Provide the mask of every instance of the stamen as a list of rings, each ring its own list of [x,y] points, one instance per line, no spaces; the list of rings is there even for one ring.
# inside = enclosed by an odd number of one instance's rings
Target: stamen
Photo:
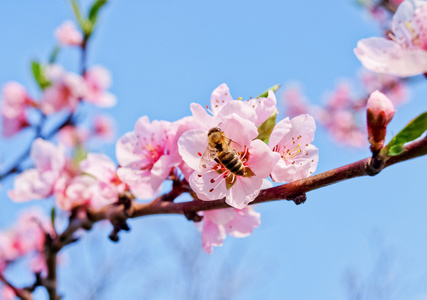
[[[407,21],[404,24],[405,26],[411,33],[414,38],[416,37],[416,33],[414,29],[410,23],[411,22]]]
[[[294,157],[299,154],[302,150],[298,148],[302,145],[298,144],[292,149],[287,149],[285,153],[285,151],[283,151],[282,159],[286,160]],[[308,153],[305,154],[308,155]],[[295,143],[294,141],[293,143]]]

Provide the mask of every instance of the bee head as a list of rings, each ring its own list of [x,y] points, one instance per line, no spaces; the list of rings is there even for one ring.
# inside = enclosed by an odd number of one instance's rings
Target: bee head
[[[217,144],[221,142],[222,141],[224,136],[224,132],[219,128],[218,127],[214,127],[209,130],[208,135],[209,142],[212,146]]]

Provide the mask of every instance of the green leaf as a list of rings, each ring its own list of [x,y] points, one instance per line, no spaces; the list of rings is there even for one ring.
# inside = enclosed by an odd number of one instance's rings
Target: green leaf
[[[399,155],[400,154],[404,151],[404,147],[401,145],[395,145],[391,147],[388,150],[388,155],[393,156]]]
[[[32,61],[31,64],[32,72],[35,79],[41,89],[43,90],[50,86],[52,84],[51,83],[46,77],[42,66],[39,62],[35,61]]]
[[[83,30],[84,24],[84,18],[83,18],[81,13],[80,10],[78,3],[77,4],[76,0],[71,0],[71,5],[75,16],[77,21]]]
[[[49,58],[49,64],[51,64],[55,63],[58,55],[61,49],[61,48],[58,44],[53,50]]]
[[[88,18],[89,20],[92,24],[93,27],[96,23],[99,11],[107,2],[107,0],[96,0],[90,9]]]
[[[54,205],[51,210],[51,223],[53,227],[54,228],[55,228],[55,224],[56,212],[56,208]]]
[[[425,112],[420,115],[407,124],[405,128],[404,128],[391,140],[387,146],[388,148],[388,155],[392,156],[397,155],[403,152],[403,145],[406,143],[414,140],[421,136],[427,129],[427,112]]]
[[[73,11],[77,21],[80,26],[80,27],[85,35],[86,39],[91,34],[93,29],[93,25],[92,22],[91,22],[84,17],[82,16],[78,3],[75,1],[77,0],[70,0]]]
[[[277,111],[276,111],[264,122],[258,127],[258,137],[257,135],[256,139],[259,139],[267,143],[276,123]]]
[[[269,90],[273,90],[271,91],[275,92],[280,88],[280,84],[276,84],[278,85],[275,85],[271,87],[259,95],[258,97],[264,97],[264,98],[268,96],[268,94]]]
[[[88,153],[87,150],[83,149],[85,148],[81,146],[77,146],[75,150],[74,157],[74,161],[77,165],[86,158]]]

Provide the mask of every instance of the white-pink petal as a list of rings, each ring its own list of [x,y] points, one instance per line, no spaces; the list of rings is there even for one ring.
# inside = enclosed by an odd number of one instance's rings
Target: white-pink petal
[[[208,140],[207,131],[196,129],[185,132],[178,141],[178,149],[181,156],[184,161],[188,166],[194,170],[199,170],[200,161],[202,156],[206,150],[208,146]]]
[[[267,178],[270,174],[273,168],[279,160],[281,156],[277,152],[273,152],[265,143],[257,139],[251,142],[250,147],[250,153],[248,163],[249,167],[255,175],[256,177],[263,178]]]
[[[260,217],[260,213],[255,212],[253,208],[248,206],[243,209],[237,210],[236,208],[234,218],[230,222],[225,225],[225,228],[228,235],[240,238],[245,237],[249,235],[253,232],[254,228],[259,227],[261,222]]]
[[[55,32],[55,36],[62,45],[69,46],[80,46],[83,40],[83,36],[82,33],[77,30],[73,22],[71,21],[64,21],[61,25],[61,26],[57,28]]]
[[[255,139],[259,135],[256,126],[251,122],[233,113],[230,115],[222,119],[222,123],[219,126],[224,132],[227,138],[241,145],[242,147],[250,145],[251,140]]]
[[[367,69],[380,73],[386,73],[398,76],[411,76],[427,72],[427,51],[415,48],[411,49],[401,47],[398,43],[378,37],[371,37],[373,38],[363,39],[358,42],[357,47],[354,51],[357,57]]]
[[[230,94],[228,86],[224,83],[219,86],[212,92],[211,99],[211,108],[214,115],[216,115],[222,108],[226,103],[234,101]]]
[[[207,219],[207,220],[203,222],[202,237],[202,246],[205,252],[211,255],[213,251],[212,247],[215,246],[221,246],[226,236],[225,228],[223,226],[219,226],[211,221]]]

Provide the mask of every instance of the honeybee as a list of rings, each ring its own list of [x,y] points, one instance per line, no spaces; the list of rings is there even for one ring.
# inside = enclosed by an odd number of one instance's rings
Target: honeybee
[[[221,164],[229,171],[234,175],[238,175],[242,176],[246,174],[246,169],[244,163],[246,151],[244,151],[242,146],[237,143],[226,137],[224,132],[218,127],[214,127],[209,130],[208,135],[208,144],[207,148],[202,157],[200,163],[200,168],[205,168],[210,161],[215,160],[216,162]]]

